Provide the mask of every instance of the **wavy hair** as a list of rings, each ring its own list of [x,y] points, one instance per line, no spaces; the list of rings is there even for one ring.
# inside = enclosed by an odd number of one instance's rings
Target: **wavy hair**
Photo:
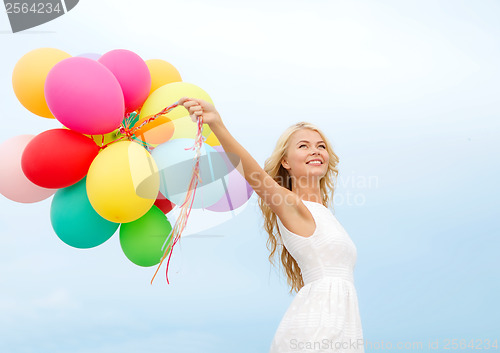
[[[269,158],[265,162],[263,169],[280,185],[292,191],[291,178],[287,170],[282,166],[281,162],[285,157],[290,144],[290,138],[296,132],[302,129],[309,129],[318,132],[325,142],[329,157],[329,162],[327,172],[320,180],[320,190],[323,204],[327,207],[333,202],[333,196],[337,179],[339,158],[334,152],[329,141],[322,131],[313,124],[306,122],[299,122],[287,128],[278,139],[274,150]],[[284,246],[277,222],[277,216],[265,202],[259,196],[258,203],[264,219],[264,228],[268,235],[266,246],[270,252],[269,261],[274,267],[275,263],[275,257],[280,257],[284,272],[286,275],[288,284],[291,288],[289,293],[298,292],[304,285],[300,268],[295,260]]]

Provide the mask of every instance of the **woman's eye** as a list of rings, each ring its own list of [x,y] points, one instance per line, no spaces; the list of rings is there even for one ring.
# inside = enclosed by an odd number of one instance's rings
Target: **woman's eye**
[[[324,147],[322,148],[326,149],[326,146],[324,145],[320,145],[320,147]]]
[[[300,145],[299,148],[301,148],[303,146],[307,146],[304,144]]]

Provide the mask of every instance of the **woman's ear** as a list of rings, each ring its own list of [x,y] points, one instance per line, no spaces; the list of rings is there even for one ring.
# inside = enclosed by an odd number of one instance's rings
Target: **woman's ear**
[[[288,170],[289,169],[290,169],[288,162],[284,159],[282,159],[281,164],[284,168]]]

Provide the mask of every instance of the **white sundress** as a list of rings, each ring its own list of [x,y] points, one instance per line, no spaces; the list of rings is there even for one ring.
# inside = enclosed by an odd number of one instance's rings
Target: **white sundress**
[[[316,223],[316,229],[311,237],[304,237],[288,231],[277,216],[278,227],[285,247],[297,262],[301,270],[304,284],[296,295],[281,321],[275,334],[269,353],[355,352],[364,353],[362,326],[359,311],[357,293],[354,285],[353,272],[357,257],[356,247],[343,227],[329,209],[320,203],[302,200],[311,213]]]

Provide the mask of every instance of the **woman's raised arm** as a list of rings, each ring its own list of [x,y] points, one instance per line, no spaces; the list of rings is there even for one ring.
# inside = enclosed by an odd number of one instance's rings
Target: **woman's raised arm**
[[[189,112],[192,120],[195,121],[201,115],[203,115],[203,122],[208,124],[213,132],[216,136],[232,163],[245,178],[254,191],[263,199],[278,216],[284,212],[289,212],[290,209],[297,210],[297,206],[300,201],[297,195],[279,184],[269,176],[250,154],[230,133],[225,126],[219,114],[213,105],[203,100],[184,97],[178,103],[184,106]]]

